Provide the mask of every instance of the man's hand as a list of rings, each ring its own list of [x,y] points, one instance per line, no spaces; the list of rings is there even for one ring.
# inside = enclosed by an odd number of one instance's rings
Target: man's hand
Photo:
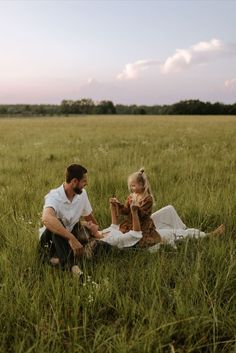
[[[69,242],[69,244],[74,253],[75,256],[82,256],[83,254],[83,248],[82,244],[78,241],[74,235],[72,235],[68,242]]]
[[[84,216],[84,218],[87,222],[92,221],[92,223],[99,225],[98,224],[98,223],[94,217],[92,213],[90,215],[86,216]]]

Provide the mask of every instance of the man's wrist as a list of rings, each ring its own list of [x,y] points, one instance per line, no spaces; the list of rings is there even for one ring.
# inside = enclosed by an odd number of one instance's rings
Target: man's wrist
[[[74,239],[75,237],[72,233],[68,232],[67,235],[67,240],[69,241]]]

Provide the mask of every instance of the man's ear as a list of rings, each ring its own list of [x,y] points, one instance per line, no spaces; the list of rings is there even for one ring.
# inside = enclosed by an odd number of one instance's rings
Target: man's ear
[[[75,184],[77,180],[78,179],[74,178],[71,180],[71,184],[74,185],[75,185]]]

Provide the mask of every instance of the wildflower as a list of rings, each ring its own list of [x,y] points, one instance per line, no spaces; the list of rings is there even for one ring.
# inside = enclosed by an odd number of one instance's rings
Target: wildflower
[[[89,303],[93,303],[94,301],[94,299],[92,295],[90,294],[88,297],[88,301]]]

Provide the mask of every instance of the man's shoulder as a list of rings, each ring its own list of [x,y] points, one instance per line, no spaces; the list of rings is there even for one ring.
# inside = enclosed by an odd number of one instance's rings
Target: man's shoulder
[[[82,189],[82,194],[80,195],[85,196],[87,197],[88,195],[87,196],[87,191],[84,189]]]
[[[63,199],[63,185],[60,186],[54,189],[51,189],[49,192],[45,197],[46,198],[52,198],[57,200],[60,201]]]

